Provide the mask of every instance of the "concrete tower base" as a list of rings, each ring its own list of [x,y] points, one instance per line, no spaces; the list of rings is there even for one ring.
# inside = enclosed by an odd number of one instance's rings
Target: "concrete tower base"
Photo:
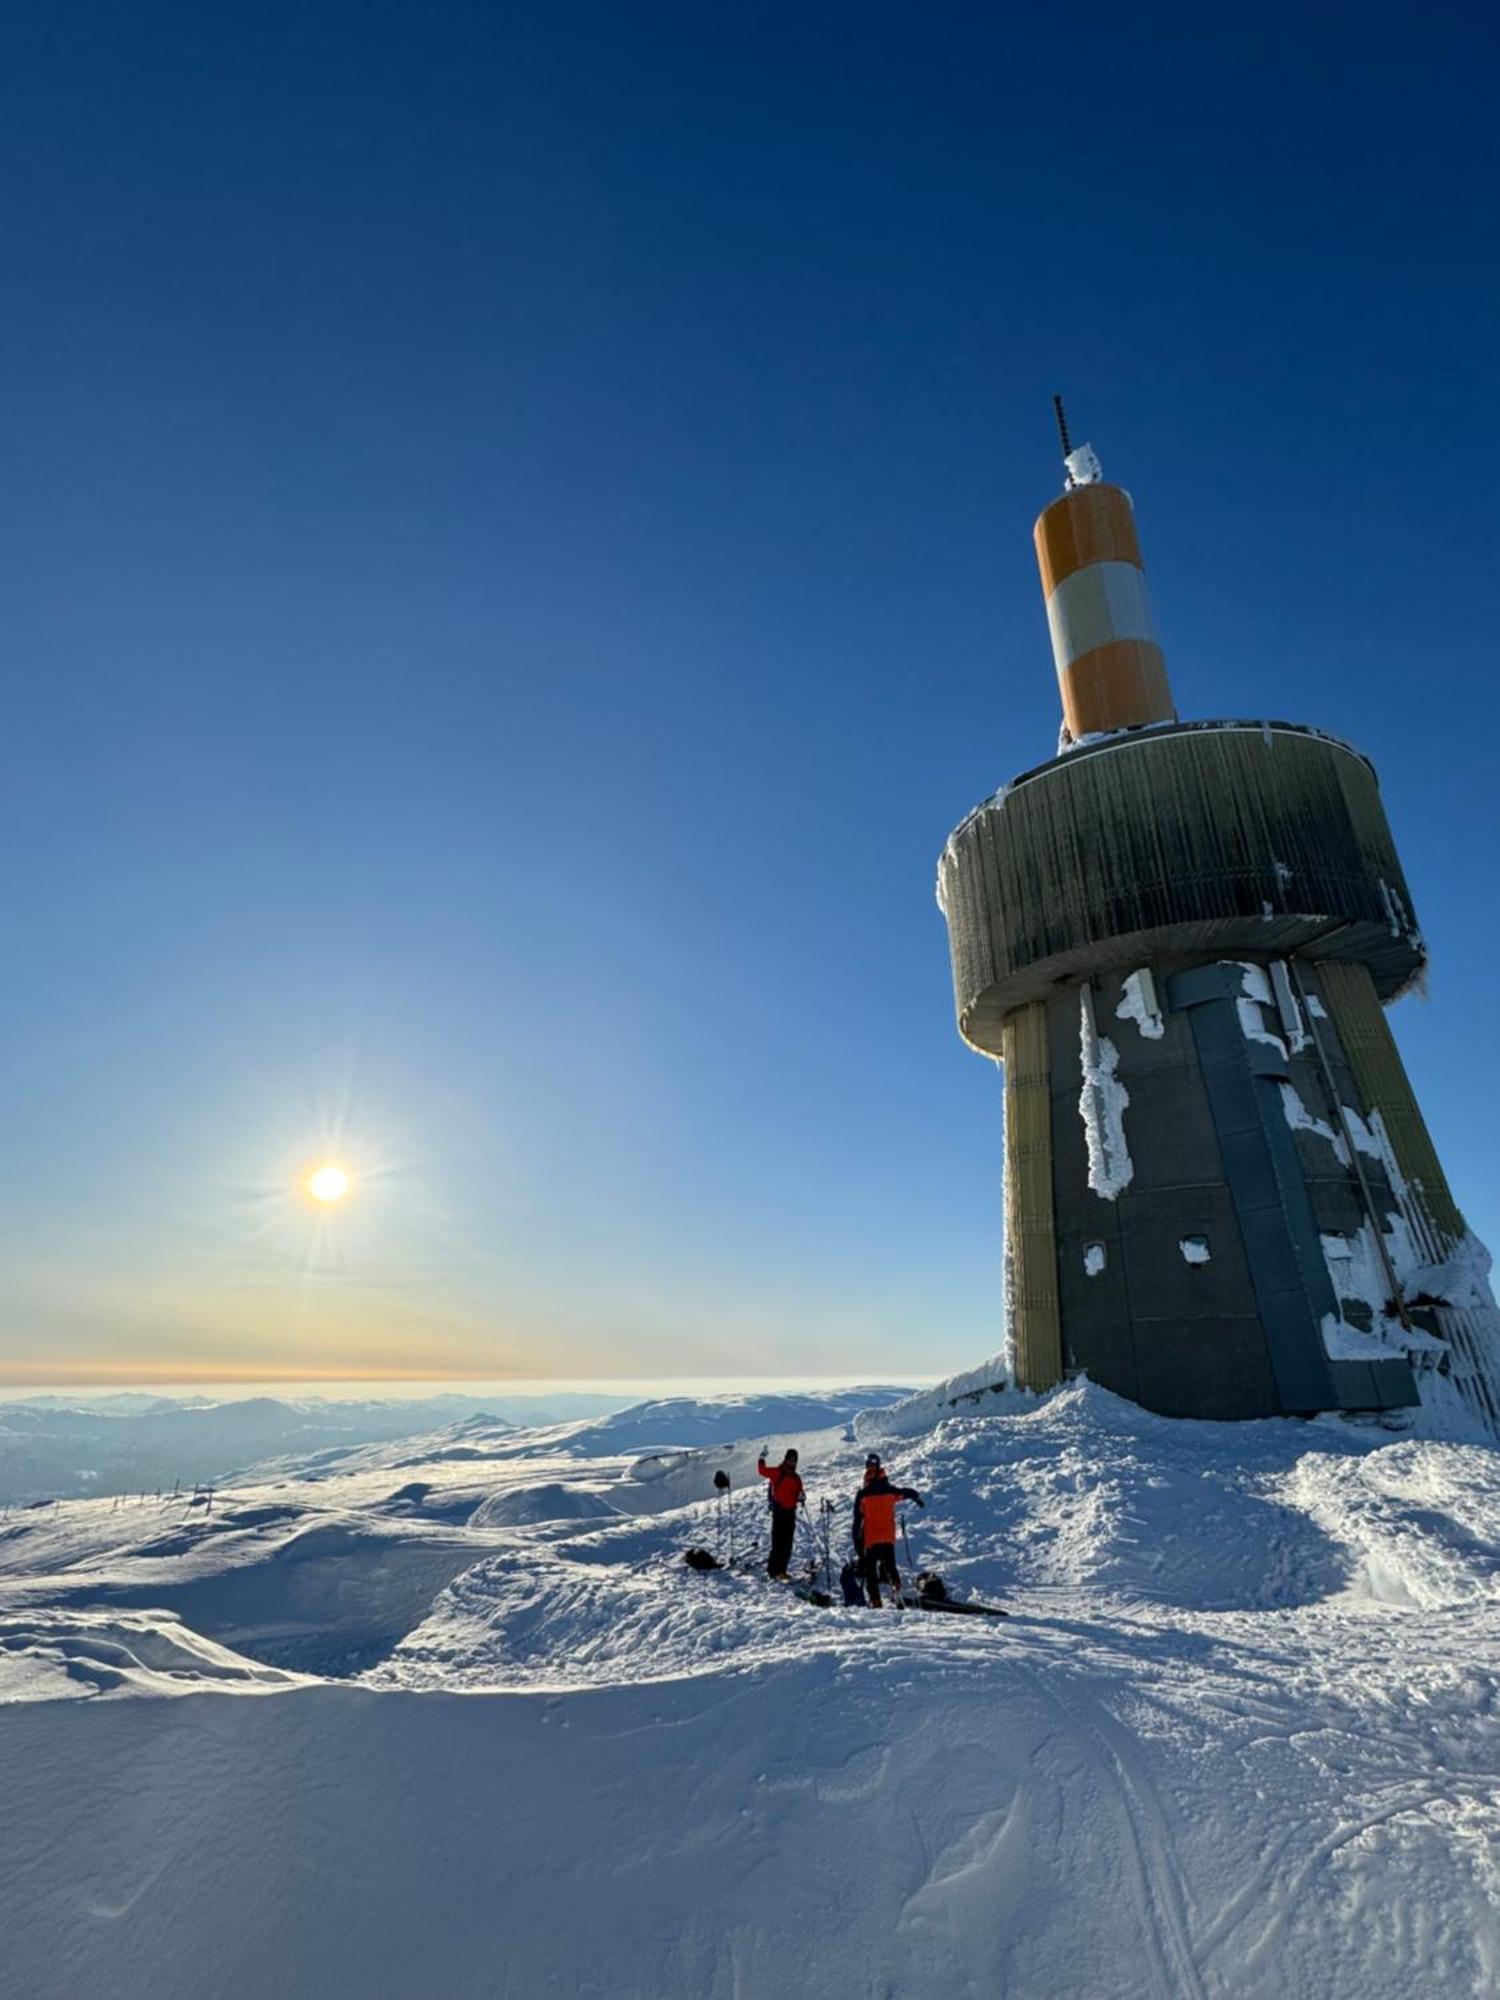
[[[1227,1418],[1408,1406],[1418,1400],[1409,1359],[1388,1337],[1392,1294],[1373,1244],[1400,1211],[1382,1153],[1356,1092],[1331,1019],[1312,1021],[1292,987],[1294,967],[1223,962],[1071,983],[1047,1001],[1028,1004],[1010,1024],[1017,1053],[1029,1040],[1031,1060],[1007,1080],[1007,1113],[1025,1130],[1045,1120],[1046,1142],[1017,1145],[1007,1125],[1006,1194],[1014,1236],[1012,1315],[1018,1380],[1039,1388],[1074,1370],[1162,1414]],[[1288,1022],[1274,1004],[1276,988],[1286,991]],[[1309,973],[1306,999],[1323,999]],[[1325,1062],[1340,1102],[1324,1083]]]

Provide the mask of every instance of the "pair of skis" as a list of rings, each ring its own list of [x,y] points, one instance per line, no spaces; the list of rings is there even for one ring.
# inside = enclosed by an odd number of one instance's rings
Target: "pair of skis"
[[[889,1601],[892,1609],[924,1611],[966,1616],[1005,1618],[1011,1614],[1004,1608],[971,1601],[904,1591],[892,1593]],[[753,1575],[760,1569],[761,1559],[757,1556],[741,1556],[731,1563],[718,1560],[709,1551],[697,1549],[686,1552],[685,1561],[700,1573]],[[798,1599],[821,1608],[834,1608],[835,1600],[831,1593],[818,1587],[815,1567],[808,1576],[767,1580],[784,1583]]]
[[[938,1598],[904,1592],[899,1599],[903,1608],[960,1615],[1005,1618],[1011,1615],[1006,1609],[969,1600],[956,1600],[948,1597]]]

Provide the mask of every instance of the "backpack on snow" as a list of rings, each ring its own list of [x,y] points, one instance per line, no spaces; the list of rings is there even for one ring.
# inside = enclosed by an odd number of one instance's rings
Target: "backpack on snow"
[[[866,1604],[866,1597],[862,1578],[857,1563],[851,1561],[844,1565],[840,1573],[840,1583],[843,1595],[843,1601],[846,1606],[861,1606]]]

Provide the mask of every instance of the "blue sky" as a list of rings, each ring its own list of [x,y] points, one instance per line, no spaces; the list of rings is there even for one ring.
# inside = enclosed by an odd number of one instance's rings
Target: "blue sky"
[[[1431,1000],[1403,1002],[1395,1025],[1460,1199],[1483,1234],[1500,1235],[1494,1163],[1494,651],[1482,581],[1495,561],[1494,27],[1480,17],[1321,11],[1216,25],[1197,10],[615,5],[158,8],[48,10],[7,26],[0,76],[0,524],[5,558],[4,907],[0,1374],[12,1381],[126,1376],[925,1374],[993,1352],[999,1333],[999,1075],[958,1043],[932,867],[946,832],[974,801],[1053,746],[1058,707],[1029,534],[1057,482],[1050,393],[1136,497],[1156,611],[1181,711],[1301,719],[1349,736],[1375,758],[1434,959]],[[357,1174],[356,1196],[322,1221],[295,1195],[298,1173],[332,1151]]]

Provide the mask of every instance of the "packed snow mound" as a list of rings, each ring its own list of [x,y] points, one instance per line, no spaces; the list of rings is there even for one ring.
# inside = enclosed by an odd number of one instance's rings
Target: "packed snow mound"
[[[1348,1432],[1274,1420],[1260,1425],[1187,1422],[1157,1417],[1083,1380],[1045,1399],[1028,1398],[1010,1417],[974,1421],[950,1418],[917,1447],[902,1476],[933,1492],[930,1535],[943,1566],[971,1575],[979,1591],[1085,1587],[1195,1610],[1265,1609],[1315,1603],[1346,1587],[1350,1571],[1348,1549],[1284,1485],[1289,1468],[1326,1450],[1345,1463]]]
[[[1409,1573],[1412,1604],[1450,1602],[1494,1588],[1497,1572],[1486,1556],[1483,1534],[1500,1535],[1500,1456],[1489,1446],[1422,1439],[1421,1412],[1411,1418],[1415,1438],[1352,1427],[1337,1417],[1224,1424],[1161,1418],[1082,1379],[1044,1397],[1011,1388],[998,1376],[999,1360],[857,1420],[858,1441],[887,1453],[916,1452],[940,1466],[949,1450],[964,1461],[997,1529],[1010,1522],[1015,1574],[1043,1584],[1094,1583],[1190,1607],[1261,1607],[1314,1601],[1346,1587],[1381,1597],[1383,1576],[1399,1602]]]
[[[1283,1485],[1286,1497],[1324,1527],[1343,1550],[1351,1594],[1420,1611],[1500,1599],[1500,1453],[1486,1447],[1400,1442],[1354,1462],[1309,1456],[1300,1460]]]
[[[617,1518],[619,1512],[599,1491],[550,1482],[534,1486],[506,1489],[489,1496],[473,1513],[470,1524],[475,1527],[518,1526],[574,1520]]]

